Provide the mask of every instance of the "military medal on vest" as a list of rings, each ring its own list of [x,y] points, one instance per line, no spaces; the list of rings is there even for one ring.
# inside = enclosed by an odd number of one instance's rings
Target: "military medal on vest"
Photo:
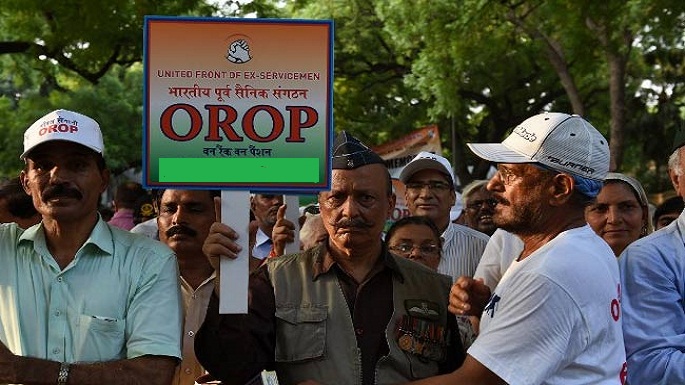
[[[397,341],[398,345],[403,351],[417,356],[422,359],[434,361],[441,361],[445,358],[447,346],[445,328],[439,324],[441,319],[440,308],[438,304],[423,300],[405,300],[405,308],[408,314],[402,316],[399,321],[396,328]]]

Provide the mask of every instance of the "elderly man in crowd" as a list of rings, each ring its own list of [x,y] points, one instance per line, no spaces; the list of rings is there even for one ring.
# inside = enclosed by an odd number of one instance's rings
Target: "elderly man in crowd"
[[[258,226],[256,231],[255,242],[252,252],[252,257],[261,261],[269,256],[273,244],[272,237],[273,228],[277,220],[277,214],[279,207],[283,205],[283,195],[277,194],[261,194],[253,194],[250,199],[250,207]]]
[[[497,228],[493,221],[492,216],[494,211],[494,207],[497,203],[492,197],[492,192],[487,189],[488,180],[475,180],[467,185],[462,192],[462,197],[464,209],[463,217],[465,225],[473,229],[481,232],[489,236],[493,234]]]
[[[487,235],[463,225],[455,224],[450,221],[450,210],[456,201],[455,180],[451,166],[448,160],[441,156],[427,152],[420,152],[401,172],[399,178],[405,185],[405,198],[407,206],[412,216],[425,216],[431,219],[440,230],[443,241],[442,256],[438,268],[438,272],[449,276],[455,279],[460,276],[473,276],[489,238]]]
[[[681,214],[675,221],[660,230],[629,245],[619,258],[623,296],[622,302],[624,335],[628,360],[628,383],[661,385],[685,383],[685,295],[685,214]],[[674,188],[680,197],[685,197],[685,130],[681,129],[676,135],[672,153],[668,161],[670,177]]]
[[[43,219],[41,223],[23,231],[14,224],[0,225],[0,366],[0,383],[16,383],[72,385],[100,383],[107,384],[169,384],[181,354],[180,343],[182,317],[176,260],[171,250],[158,242],[113,227],[104,222],[97,211],[100,195],[107,187],[110,177],[103,158],[104,143],[98,123],[85,115],[65,110],[57,110],[42,117],[27,129],[24,135],[24,151],[20,158],[26,162],[21,177],[22,184]]]
[[[168,245],[176,254],[180,272],[180,284],[185,314],[182,347],[182,360],[176,371],[172,385],[193,385],[197,379],[205,375],[205,371],[197,360],[194,351],[194,337],[204,319],[211,294],[213,290],[215,276],[214,269],[202,252],[202,246],[208,235],[210,227],[215,220],[215,210],[213,198],[221,195],[219,190],[157,190],[156,203],[160,213],[157,218],[160,241]]]
[[[488,185],[498,203],[495,208],[494,219],[496,225],[519,236],[524,244],[523,250],[509,268],[493,292],[480,281],[463,277],[452,287],[449,309],[459,314],[481,314],[481,332],[469,350],[463,366],[451,374],[417,382],[423,384],[487,385],[492,384],[619,384],[625,381],[626,372],[625,355],[621,325],[619,272],[613,252],[606,243],[591,230],[584,217],[584,208],[599,192],[609,167],[609,149],[606,141],[596,129],[579,116],[559,113],[546,113],[529,118],[513,130],[512,134],[500,144],[468,144],[472,151],[484,159],[498,163],[498,171]]]
[[[280,384],[296,384],[303,381],[317,381],[323,384],[357,384],[396,383],[451,371],[461,363],[463,354],[454,319],[446,310],[450,280],[419,264],[390,254],[381,238],[382,230],[395,202],[389,173],[382,159],[355,138],[344,132],[337,136],[333,148],[331,191],[320,192],[318,198],[322,219],[329,236],[322,244],[303,252],[271,259],[250,277],[249,313],[245,315],[218,315],[218,298],[212,297],[205,321],[196,340],[196,355],[211,374],[229,384],[243,384],[262,369],[276,369]],[[215,223],[203,249],[215,265],[220,255],[234,256],[237,245],[233,242],[234,232],[225,225]]]

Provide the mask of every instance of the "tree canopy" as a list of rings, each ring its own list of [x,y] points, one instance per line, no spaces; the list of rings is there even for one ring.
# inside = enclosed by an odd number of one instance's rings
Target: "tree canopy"
[[[77,0],[62,1],[0,0],[0,115],[4,123],[0,175],[12,175],[20,168],[21,136],[27,125],[52,108],[71,108],[90,115],[114,130],[106,130],[107,159],[117,169],[140,165],[142,106],[142,28],[144,15],[244,16],[333,19],[335,23],[334,123],[337,130],[348,129],[370,145],[381,144],[427,124],[439,124],[447,155],[455,159],[455,168],[462,182],[484,177],[489,165],[475,158],[466,148],[465,142],[501,141],[515,125],[531,115],[548,110],[580,113],[610,139],[613,169],[637,175],[651,192],[670,189],[664,169],[674,131],[684,123],[685,3],[677,0],[630,0],[623,2],[548,0],[525,1],[453,0],[327,0],[263,0],[223,2],[221,6],[198,0],[143,1],[115,0],[106,3]]]

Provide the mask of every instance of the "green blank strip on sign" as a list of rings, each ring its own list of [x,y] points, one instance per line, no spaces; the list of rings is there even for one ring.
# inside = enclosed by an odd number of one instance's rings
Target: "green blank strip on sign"
[[[319,158],[180,158],[159,158],[159,182],[166,183],[247,183],[251,182],[260,183],[268,182],[279,183],[319,183]]]

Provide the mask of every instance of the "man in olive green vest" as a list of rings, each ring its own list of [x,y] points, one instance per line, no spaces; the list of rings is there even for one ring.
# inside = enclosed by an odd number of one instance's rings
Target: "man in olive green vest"
[[[309,250],[272,259],[250,277],[250,299],[248,315],[219,315],[216,295],[211,299],[205,321],[196,339],[196,355],[206,369],[226,384],[243,384],[264,369],[276,371],[281,385],[312,381],[324,384],[391,384],[443,373],[460,365],[464,357],[455,318],[447,312],[447,300],[451,282],[448,277],[437,274],[421,265],[389,253],[382,239],[384,224],[395,203],[390,176],[382,159],[355,138],[344,132],[337,137],[333,147],[331,190],[319,194],[318,198],[323,222],[329,236],[327,241]],[[233,241],[235,233],[227,226],[215,222],[202,250],[216,266],[220,255],[234,257],[237,246]]]

